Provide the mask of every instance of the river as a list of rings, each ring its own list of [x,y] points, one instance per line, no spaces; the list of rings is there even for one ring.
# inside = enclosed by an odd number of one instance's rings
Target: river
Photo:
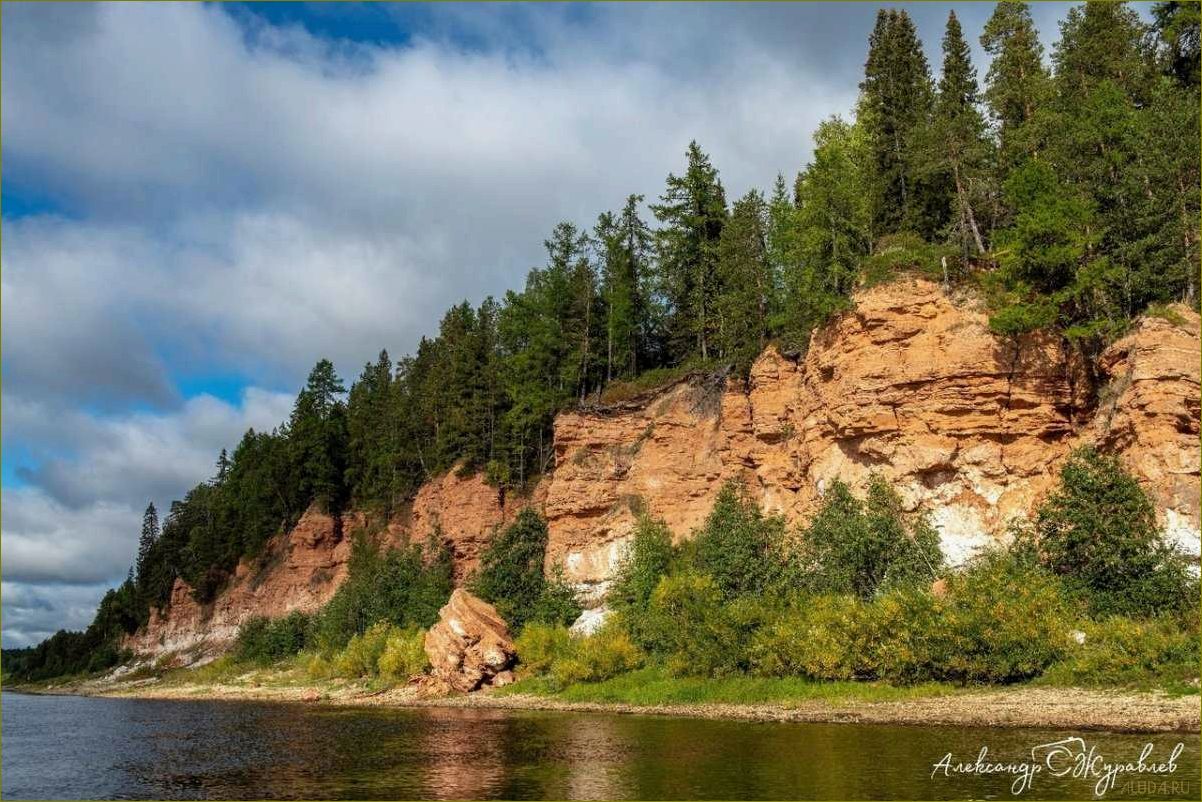
[[[1028,760],[1032,747],[1072,738],[1056,766],[1069,766],[1070,755],[1091,748],[1106,761],[1135,761],[1146,743],[1152,743],[1150,762],[1166,759],[1178,743],[1184,744],[1173,774],[1120,776],[1105,798],[1199,798],[1199,739],[1197,735],[1126,735],[1056,731],[834,724],[758,723],[627,715],[448,709],[373,709],[242,702],[142,700],[2,694],[2,796],[6,799],[100,798],[199,799],[243,798],[574,799],[877,799],[1012,798],[1013,773],[971,774],[950,771],[956,761],[975,765],[982,746],[988,748],[989,762]],[[1020,798],[1093,798],[1096,778],[1056,777],[1043,768]],[[932,770],[950,752],[949,769]]]

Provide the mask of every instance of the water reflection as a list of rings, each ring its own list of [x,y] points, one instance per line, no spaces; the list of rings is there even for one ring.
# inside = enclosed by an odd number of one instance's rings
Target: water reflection
[[[442,709],[406,710],[337,709],[288,705],[3,696],[2,796],[6,798],[175,798],[684,799],[897,798],[928,799],[1010,797],[1010,776],[931,777],[932,764],[948,751],[970,760],[984,744],[998,757],[1024,757],[1033,745],[1063,738],[1068,733],[1049,731],[728,722],[633,716]],[[1120,784],[1107,798],[1199,798],[1199,736],[1082,734],[1106,756],[1134,759],[1147,741],[1163,756],[1180,740],[1187,745],[1172,780]],[[1091,798],[1091,782],[1042,776],[1029,798]]]

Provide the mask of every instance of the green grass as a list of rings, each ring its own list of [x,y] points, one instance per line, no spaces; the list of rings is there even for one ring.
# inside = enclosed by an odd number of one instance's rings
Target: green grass
[[[764,678],[740,676],[719,679],[671,676],[661,667],[648,667],[597,683],[578,683],[559,690],[548,679],[539,677],[524,679],[501,690],[502,694],[532,694],[569,702],[618,703],[637,705],[683,705],[713,703],[730,704],[790,704],[816,700],[829,701],[895,701],[953,693],[958,689],[950,685],[930,683],[901,687],[869,682],[817,682],[800,678]]]

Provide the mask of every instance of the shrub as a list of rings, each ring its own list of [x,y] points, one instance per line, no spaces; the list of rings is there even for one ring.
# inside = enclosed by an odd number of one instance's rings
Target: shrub
[[[707,575],[686,571],[663,578],[653,593],[645,619],[644,633],[654,652],[664,656],[667,669],[677,675],[721,676],[736,672],[746,667],[746,645],[749,635],[765,618],[763,602],[749,597],[725,605],[722,593],[712,578]]]
[[[1035,677],[1064,654],[1069,644],[1072,619],[1061,583],[1046,571],[1026,565],[1003,552],[994,552],[985,555],[966,570],[949,578],[946,601],[934,638],[938,645],[935,651],[934,678],[970,682],[1010,682]]]
[[[741,487],[733,482],[727,482],[720,491],[710,513],[696,539],[696,566],[701,572],[709,575],[725,598],[731,599],[744,594],[759,594],[778,578],[780,561],[777,549],[783,540],[784,522],[782,518],[763,515],[757,504],[746,495]]]
[[[378,672],[378,663],[385,650],[389,637],[393,632],[393,628],[386,622],[378,622],[361,634],[353,636],[344,649],[332,659],[333,674],[347,678],[355,678],[375,676]]]
[[[481,559],[481,568],[472,581],[472,589],[478,595],[495,606],[514,631],[519,631],[542,597],[545,589],[544,562],[548,533],[546,523],[534,510],[527,508],[522,510],[512,524],[496,534]]]
[[[523,669],[533,674],[541,674],[548,673],[553,663],[567,654],[570,649],[570,636],[566,626],[532,622],[526,625],[515,641],[516,650]]]
[[[556,625],[569,625],[579,617],[582,610],[575,588],[564,578],[562,567],[557,565],[553,570],[552,577],[545,580],[542,591],[525,621],[527,625],[532,622]]]
[[[867,610],[866,654],[862,657],[864,670],[874,677],[898,684],[914,684],[943,676],[942,666],[947,663],[950,640],[947,636],[946,603],[924,588],[910,587],[891,590],[875,598]]]
[[[1065,579],[1071,588],[1087,599],[1094,614],[1151,615],[1180,611],[1197,604],[1197,583],[1190,575],[1183,557],[1165,543],[1156,519],[1154,506],[1136,479],[1125,470],[1117,456],[1104,456],[1091,448],[1084,448],[1072,454],[1061,470],[1059,487],[1038,508],[1031,535],[1040,562]]]
[[[887,282],[902,274],[913,273],[938,281],[960,279],[963,269],[954,249],[942,245],[926,243],[918,234],[910,232],[900,232],[881,237],[871,255],[862,260],[861,267],[864,287],[870,287]],[[943,270],[946,257],[947,271]]]
[[[240,627],[233,651],[235,660],[267,664],[295,655],[306,647],[312,620],[310,616],[295,610],[287,616],[273,620],[260,617],[249,619]]]
[[[803,584],[815,593],[852,594],[868,600],[882,588],[929,584],[938,574],[943,565],[938,535],[923,516],[906,516],[902,511],[900,498],[879,475],[870,477],[866,502],[859,502],[845,484],[837,479],[827,491],[822,505],[804,533],[800,553]]]
[[[665,524],[646,515],[641,515],[637,522],[629,548],[618,568],[615,578],[607,597],[609,604],[615,609],[631,609],[645,610],[658,583],[670,570],[673,558],[673,550],[670,532]]]
[[[353,543],[348,578],[318,615],[313,626],[313,644],[322,651],[331,652],[342,648],[355,636],[363,633],[376,622],[383,621],[401,627],[427,628],[437,621],[438,611],[450,594],[452,586],[450,554],[440,542],[433,537],[425,549],[415,545],[398,549],[382,549],[364,534],[357,534]]]
[[[1077,685],[1147,685],[1162,682],[1167,679],[1187,681],[1198,677],[1199,657],[1198,633],[1182,627],[1178,621],[1168,617],[1145,620],[1137,620],[1121,616],[1112,616],[1098,622],[1088,622],[1083,625],[1085,639],[1083,644],[1072,644],[1063,660],[1052,666],[1042,680],[1052,684]]]
[[[864,674],[862,662],[868,653],[866,635],[869,630],[866,606],[853,596],[818,596],[807,600],[804,606],[790,610],[781,617],[763,628],[752,638],[749,650],[752,669],[757,674],[768,676],[785,676],[796,675],[825,680],[846,680]]]
[[[425,631],[414,628],[403,630],[393,628],[386,638],[383,650],[377,661],[378,672],[381,677],[391,680],[406,680],[415,675],[423,673],[429,664],[424,645]]]
[[[553,660],[551,668],[551,675],[560,687],[579,682],[598,682],[638,668],[642,665],[643,655],[627,633],[620,627],[611,623],[592,635],[572,641],[568,653]]]

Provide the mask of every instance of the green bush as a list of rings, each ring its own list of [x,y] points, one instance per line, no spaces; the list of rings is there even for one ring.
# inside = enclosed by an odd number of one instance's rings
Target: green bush
[[[625,630],[613,623],[604,627],[593,635],[572,640],[567,654],[554,659],[551,668],[551,676],[560,687],[580,682],[599,682],[639,668],[643,662],[643,655]]]
[[[727,603],[716,583],[708,575],[686,571],[663,578],[653,593],[642,630],[652,651],[664,659],[666,668],[675,675],[723,676],[747,669],[747,644],[751,636],[772,614],[769,605],[760,598],[746,597]]]
[[[293,656],[307,647],[313,618],[301,612],[295,611],[284,617],[272,620],[260,617],[252,618],[243,623],[239,630],[233,651],[236,660],[266,665]]]
[[[918,585],[929,585],[938,575],[944,565],[938,535],[922,515],[908,516],[903,513],[900,498],[879,475],[870,477],[866,501],[860,503],[845,484],[836,480],[826,492],[822,505],[803,535],[799,556],[800,584],[816,593],[851,594],[870,600],[880,589]]]
[[[1063,659],[1048,670],[1042,680],[1050,684],[1081,685],[1144,686],[1163,683],[1167,679],[1187,682],[1199,676],[1199,643],[1197,630],[1184,629],[1178,620],[1168,617],[1140,620],[1119,616],[1112,616],[1097,622],[1088,622],[1083,625],[1084,643],[1071,645]]]
[[[775,516],[764,516],[756,503],[746,495],[742,487],[734,482],[727,482],[720,491],[710,513],[695,540],[696,567],[700,572],[710,575],[726,600],[742,595],[762,593],[779,578],[780,571],[780,546],[783,542],[785,527],[783,519]]]
[[[513,631],[519,632],[527,621],[536,620],[548,623],[569,623],[581,613],[574,591],[559,573],[548,582],[544,573],[544,561],[548,534],[546,522],[530,507],[522,510],[512,524],[496,534],[482,558],[480,571],[471,580],[472,591],[494,605]]]
[[[393,627],[386,622],[381,621],[369,627],[366,631],[351,638],[344,649],[333,657],[332,668],[335,675],[346,678],[376,677],[379,671],[379,661],[387,646],[389,637],[394,631]]]
[[[934,678],[968,682],[1011,682],[1035,677],[1063,655],[1068,647],[1073,618],[1061,583],[1046,571],[1026,565],[1003,552],[986,554],[966,570],[951,576],[934,640],[939,644],[935,651]]]
[[[566,626],[532,622],[526,625],[515,640],[516,651],[523,670],[532,674],[547,674],[555,661],[567,655],[570,650],[570,636]]]
[[[1156,520],[1154,506],[1136,479],[1125,470],[1117,456],[1102,455],[1090,447],[1074,452],[1061,470],[1059,487],[1039,507],[1029,536],[1040,562],[1065,580],[1069,587],[1086,599],[1095,615],[1154,615],[1184,611],[1198,604],[1198,584],[1189,572],[1184,557],[1166,544]]]
[[[910,232],[902,232],[881,237],[871,255],[861,261],[861,267],[864,287],[871,287],[890,281],[902,274],[917,274],[933,280],[951,282],[962,278],[964,271],[961,261],[957,256],[955,250],[945,245],[927,243],[920,235]],[[944,268],[946,258],[946,273]]]
[[[673,560],[673,549],[670,532],[665,523],[642,514],[638,519],[629,548],[618,568],[615,578],[607,597],[610,606],[617,610],[628,609],[645,610],[658,583],[670,571]]]
[[[752,672],[762,676],[800,676],[826,680],[847,680],[864,674],[864,664],[868,655],[869,618],[867,606],[853,596],[817,596],[808,599],[802,607],[790,610],[758,631],[752,638],[749,650]]]
[[[428,659],[424,648],[425,630],[413,628],[405,630],[393,628],[389,633],[385,641],[384,648],[377,661],[378,674],[383,678],[390,680],[406,680],[415,675],[423,673],[428,665]]]
[[[446,601],[452,589],[450,552],[433,537],[425,549],[416,545],[395,549],[382,549],[364,533],[357,533],[354,538],[347,579],[316,617],[313,626],[313,645],[323,652],[335,652],[375,623],[383,621],[403,628],[410,627],[427,628],[437,622],[439,609]]]
[[[568,582],[564,576],[562,567],[557,565],[553,568],[552,576],[545,580],[542,591],[526,619],[526,625],[532,622],[565,625],[569,625],[578,618],[582,610],[575,588]]]

